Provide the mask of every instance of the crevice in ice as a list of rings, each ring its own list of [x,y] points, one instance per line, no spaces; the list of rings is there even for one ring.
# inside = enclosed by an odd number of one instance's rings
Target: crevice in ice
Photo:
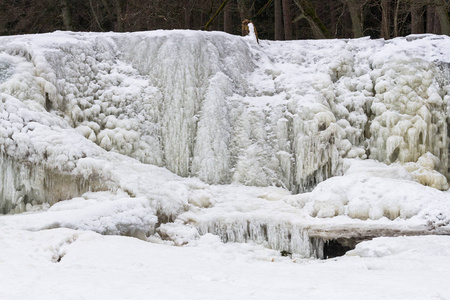
[[[13,68],[12,64],[7,61],[0,61],[0,84],[2,83],[12,76],[13,72]],[[1,60],[1,56],[0,58]]]
[[[52,252],[51,262],[56,263],[60,263],[62,259],[67,253],[67,247],[71,245],[73,243],[78,239],[78,234],[74,234],[71,236],[69,236],[65,238],[56,245],[52,245],[48,246],[48,250]]]
[[[167,236],[171,239],[184,230],[184,238],[196,239],[196,234],[203,235],[209,233],[219,236],[224,243],[245,243],[251,241],[279,251],[285,253],[295,254],[305,258],[311,258],[326,259],[344,255],[348,251],[354,249],[358,243],[378,237],[385,236],[423,235],[438,234],[449,234],[449,220],[442,214],[426,217],[430,219],[426,225],[406,227],[400,222],[395,225],[388,223],[382,223],[369,225],[360,223],[351,225],[338,224],[314,225],[306,223],[302,224],[265,217],[245,217],[233,212],[234,216],[229,215],[203,220],[191,220],[187,219],[188,223],[187,229],[175,231]],[[196,232],[190,232],[192,227],[196,228]]]
[[[396,147],[391,153],[389,156],[390,163],[391,162],[396,162],[399,156],[399,153],[400,151],[398,147]]]
[[[45,93],[45,108],[48,112],[49,111],[53,109],[53,106],[51,100],[50,101],[48,93]]]
[[[346,252],[355,249],[357,243],[361,242],[361,240],[348,239],[342,238],[337,238],[339,239],[329,240],[324,242],[323,247],[323,258],[328,259],[345,255]]]

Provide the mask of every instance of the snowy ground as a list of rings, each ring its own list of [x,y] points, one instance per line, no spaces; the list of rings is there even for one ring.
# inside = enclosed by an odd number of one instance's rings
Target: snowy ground
[[[250,244],[222,244],[216,236],[207,235],[198,240],[193,247],[175,247],[145,242],[133,238],[114,236],[103,236],[89,232],[83,232],[66,229],[55,229],[37,232],[19,231],[0,230],[0,276],[2,284],[0,299],[237,299],[419,299],[449,299],[448,270],[450,266],[450,237],[415,237],[381,238],[358,245],[357,249],[343,257],[326,261],[284,258],[276,251]]]
[[[447,271],[450,265],[450,193],[448,189],[448,113],[450,109],[450,37],[423,35],[385,41],[368,39],[323,41],[256,42],[250,37],[243,38],[222,33],[183,31],[160,31],[124,34],[58,33],[0,38],[0,213],[0,299],[301,299],[450,299]],[[323,261],[311,257],[326,257],[324,243],[335,240],[346,245],[374,238],[359,244],[344,256]],[[283,251],[292,252],[291,257],[280,256]]]

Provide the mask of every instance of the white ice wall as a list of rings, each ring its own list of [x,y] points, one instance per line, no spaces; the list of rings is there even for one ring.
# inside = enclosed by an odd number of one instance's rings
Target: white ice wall
[[[375,98],[371,107],[373,118],[370,128],[370,157],[387,163],[400,162],[415,162],[428,151],[443,161],[437,166],[437,170],[447,176],[448,147],[447,132],[447,109],[449,97],[436,78],[440,72],[435,64],[421,58],[420,52],[405,59],[403,54],[396,52],[389,57],[375,58],[373,63],[376,69],[372,74],[375,92]]]
[[[57,33],[32,36],[4,37],[0,38],[0,90],[2,101],[0,137],[2,158],[15,160],[14,164],[27,163],[42,164],[43,168],[77,176],[78,163],[82,158],[103,157],[105,152],[96,146],[137,159],[142,162],[162,166],[181,176],[196,176],[208,183],[223,183],[238,182],[248,185],[264,186],[277,185],[295,192],[310,190],[318,183],[341,172],[341,158],[346,157],[372,158],[385,162],[414,162],[429,152],[438,159],[429,170],[446,175],[448,163],[447,137],[448,85],[448,56],[440,50],[450,43],[448,37],[421,37],[388,41],[363,39],[344,41],[299,41],[286,43],[262,41],[259,46],[253,39],[225,34],[186,31],[117,34]],[[10,171],[4,162],[2,175]]]

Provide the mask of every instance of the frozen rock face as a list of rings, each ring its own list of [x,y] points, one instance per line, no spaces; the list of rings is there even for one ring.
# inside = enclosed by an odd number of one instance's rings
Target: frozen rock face
[[[110,162],[121,158],[110,154],[114,152],[146,163],[164,167],[181,176],[195,176],[208,183],[221,184],[235,182],[256,186],[281,186],[295,193],[308,191],[327,178],[342,174],[342,158],[371,158],[387,163],[415,163],[427,153],[438,159],[431,165],[424,162],[430,173],[437,172],[444,177],[429,180],[417,174],[418,182],[445,190],[448,165],[447,118],[449,94],[448,55],[439,50],[449,46],[449,38],[429,36],[393,40],[388,42],[365,39],[345,41],[301,41],[285,43],[262,41],[259,46],[253,39],[218,33],[172,31],[157,32],[118,34],[57,33],[33,36],[1,37],[0,42],[0,149],[2,160],[2,210],[6,212],[29,202],[53,202],[78,195],[90,190],[115,189],[120,186],[119,180],[93,162],[98,157]],[[408,169],[413,173],[420,169],[420,163]],[[42,172],[51,180],[38,181]],[[36,191],[42,188],[46,190],[45,194]]]

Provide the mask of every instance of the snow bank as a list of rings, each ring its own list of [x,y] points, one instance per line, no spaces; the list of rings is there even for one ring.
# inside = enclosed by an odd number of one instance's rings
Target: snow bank
[[[447,257],[450,255],[448,247],[443,247],[443,244],[449,243],[450,237],[446,236],[437,238],[434,236],[422,236],[418,237],[399,237],[394,239],[383,237],[377,238],[371,241],[365,242],[358,244],[354,250],[348,252],[346,256],[373,257],[388,257],[392,256],[403,257],[411,257],[425,255],[436,257]]]
[[[446,299],[450,297],[448,278],[450,240],[439,236],[378,239],[362,244],[357,249],[359,256],[347,256],[326,261],[304,260],[281,256],[279,252],[252,244],[224,244],[215,236],[207,235],[198,240],[194,247],[172,247],[119,236],[103,236],[90,232],[81,232],[68,229],[55,229],[35,232],[1,229],[0,231],[0,276],[3,285],[9,287],[0,289],[0,298],[13,300],[26,299],[93,299],[97,298],[118,299],[138,299],[147,297],[168,300],[184,298],[195,299],[228,299],[232,298],[259,299],[295,299],[300,295],[307,299],[397,299],[401,300],[420,299]]]
[[[155,214],[155,209],[151,207],[151,202],[145,197],[131,197],[120,190],[116,193],[106,192],[86,193],[81,197],[59,202],[49,207],[29,207],[30,211],[22,216],[14,215],[10,215],[5,221],[6,224],[13,224],[18,216],[23,229],[34,231],[55,228],[67,228],[93,231],[101,234],[116,235],[126,235],[144,239],[155,232],[155,229],[158,219]],[[42,209],[46,209],[46,214],[40,213]]]
[[[392,220],[399,219],[409,219],[417,215],[420,211],[433,202],[438,206],[438,202],[443,204],[442,213],[450,216],[446,203],[448,202],[448,193],[443,193],[435,189],[424,187],[414,181],[410,173],[400,165],[389,166],[371,160],[367,161],[353,161],[344,176],[332,178],[318,185],[313,192],[301,196],[300,200],[304,203],[305,199],[313,201],[313,206],[309,207],[311,215],[323,218],[327,218],[342,215],[347,215],[352,218],[364,220],[368,219],[375,220],[386,218]]]

